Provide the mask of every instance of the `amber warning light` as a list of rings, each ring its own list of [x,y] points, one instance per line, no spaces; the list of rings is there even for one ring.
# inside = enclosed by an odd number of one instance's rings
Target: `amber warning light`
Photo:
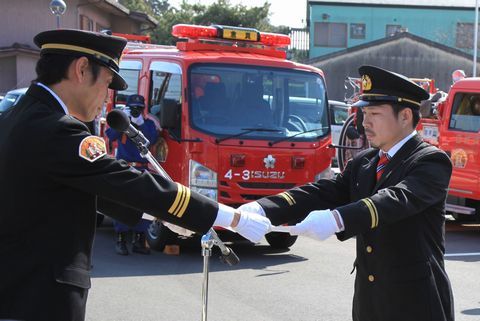
[[[201,26],[195,25],[177,24],[172,27],[172,35],[178,38],[197,39],[220,39],[234,41],[241,41],[258,43],[263,45],[275,47],[285,47],[290,45],[290,37],[286,35],[282,34],[268,33],[260,32],[252,28],[246,28],[216,25],[210,26]]]

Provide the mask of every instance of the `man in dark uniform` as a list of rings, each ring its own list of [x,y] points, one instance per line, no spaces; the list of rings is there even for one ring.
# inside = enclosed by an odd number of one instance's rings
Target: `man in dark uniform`
[[[420,117],[419,110],[420,102],[430,97],[423,89],[403,76],[372,66],[362,66],[359,70],[362,77],[363,91],[360,101],[355,105],[364,112],[363,124],[367,138],[373,148],[361,152],[350,161],[343,172],[334,179],[325,179],[244,205],[240,208],[266,215],[274,225],[304,220],[291,228],[291,234],[304,235],[323,240],[336,233],[338,239],[343,241],[355,236],[357,245],[355,262],[356,276],[353,303],[353,321],[454,321],[453,297],[449,280],[444,267],[444,253],[445,203],[452,167],[450,160],[445,153],[422,141],[415,130]]]
[[[182,185],[135,169],[126,163],[107,156],[104,139],[90,134],[85,122],[92,121],[100,111],[107,95],[107,88],[126,90],[126,83],[119,73],[119,59],[126,43],[126,39],[76,30],[53,30],[39,33],[33,40],[41,49],[41,56],[36,67],[38,76],[18,105],[0,116],[0,319],[11,319],[27,321],[56,321],[84,320],[87,295],[90,283],[91,250],[95,232],[97,196],[139,210],[138,215],[114,215],[116,219],[133,226],[139,221],[142,211],[164,220],[203,234],[213,225],[230,227],[252,241],[258,241],[270,228],[270,222],[259,215],[238,211],[210,200]]]

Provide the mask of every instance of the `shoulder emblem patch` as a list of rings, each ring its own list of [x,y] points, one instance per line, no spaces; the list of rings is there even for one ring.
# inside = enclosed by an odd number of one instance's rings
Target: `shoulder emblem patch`
[[[106,155],[106,145],[103,139],[97,136],[88,136],[81,141],[79,148],[79,156],[84,159],[90,162],[93,162]]]

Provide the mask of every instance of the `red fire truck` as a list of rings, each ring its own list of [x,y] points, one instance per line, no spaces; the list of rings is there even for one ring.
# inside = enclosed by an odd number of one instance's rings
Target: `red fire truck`
[[[147,113],[158,118],[161,129],[161,138],[153,147],[154,155],[173,179],[215,200],[235,207],[247,202],[331,175],[330,162],[336,150],[329,148],[330,136],[328,109],[325,81],[322,71],[316,68],[286,60],[286,47],[291,43],[287,35],[259,32],[255,29],[221,26],[175,25],[171,33],[180,39],[176,46],[163,46],[147,44],[133,44],[128,46],[120,64],[120,73],[127,81],[130,87],[125,91],[116,92],[112,97],[116,107],[121,106],[130,94],[143,94],[148,105]],[[148,240],[151,246],[158,249],[163,247],[164,225],[156,221],[149,230]],[[297,238],[286,234],[270,233],[266,238],[272,247],[284,248],[292,245]]]
[[[449,195],[446,208],[456,220],[480,220],[480,78],[465,78],[457,81],[452,85],[448,93],[437,92],[433,80],[425,79],[412,79],[431,93],[430,101],[421,107],[422,117],[417,129],[423,139],[445,151],[451,158],[453,166],[453,172],[449,187]],[[353,111],[342,128],[340,136],[340,144],[339,163],[343,167],[348,159],[358,151],[369,147],[357,114]],[[361,91],[361,82],[352,81],[358,91],[351,97],[357,97]],[[475,104],[479,104],[476,110]]]
[[[452,85],[447,96],[442,98],[438,103],[433,104],[429,112],[422,119],[419,130],[425,140],[437,146],[444,151],[451,157],[453,168],[452,176],[449,187],[449,198],[447,204],[447,210],[451,212],[457,220],[480,220],[480,78],[465,78],[459,80]]]

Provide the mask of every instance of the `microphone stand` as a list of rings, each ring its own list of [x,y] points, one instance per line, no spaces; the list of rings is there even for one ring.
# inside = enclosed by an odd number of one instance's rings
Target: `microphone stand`
[[[225,245],[218,236],[212,226],[207,233],[202,236],[201,242],[203,261],[203,273],[202,296],[202,321],[207,321],[208,288],[209,274],[209,259],[211,256],[213,247],[216,246],[220,249],[221,253],[220,259],[222,262],[231,266],[238,264],[240,260],[233,250]],[[139,150],[142,157],[148,160],[149,163],[153,166],[160,176],[170,181],[174,181],[172,179],[153,156],[148,149],[149,142],[144,143],[136,141],[134,142]]]

